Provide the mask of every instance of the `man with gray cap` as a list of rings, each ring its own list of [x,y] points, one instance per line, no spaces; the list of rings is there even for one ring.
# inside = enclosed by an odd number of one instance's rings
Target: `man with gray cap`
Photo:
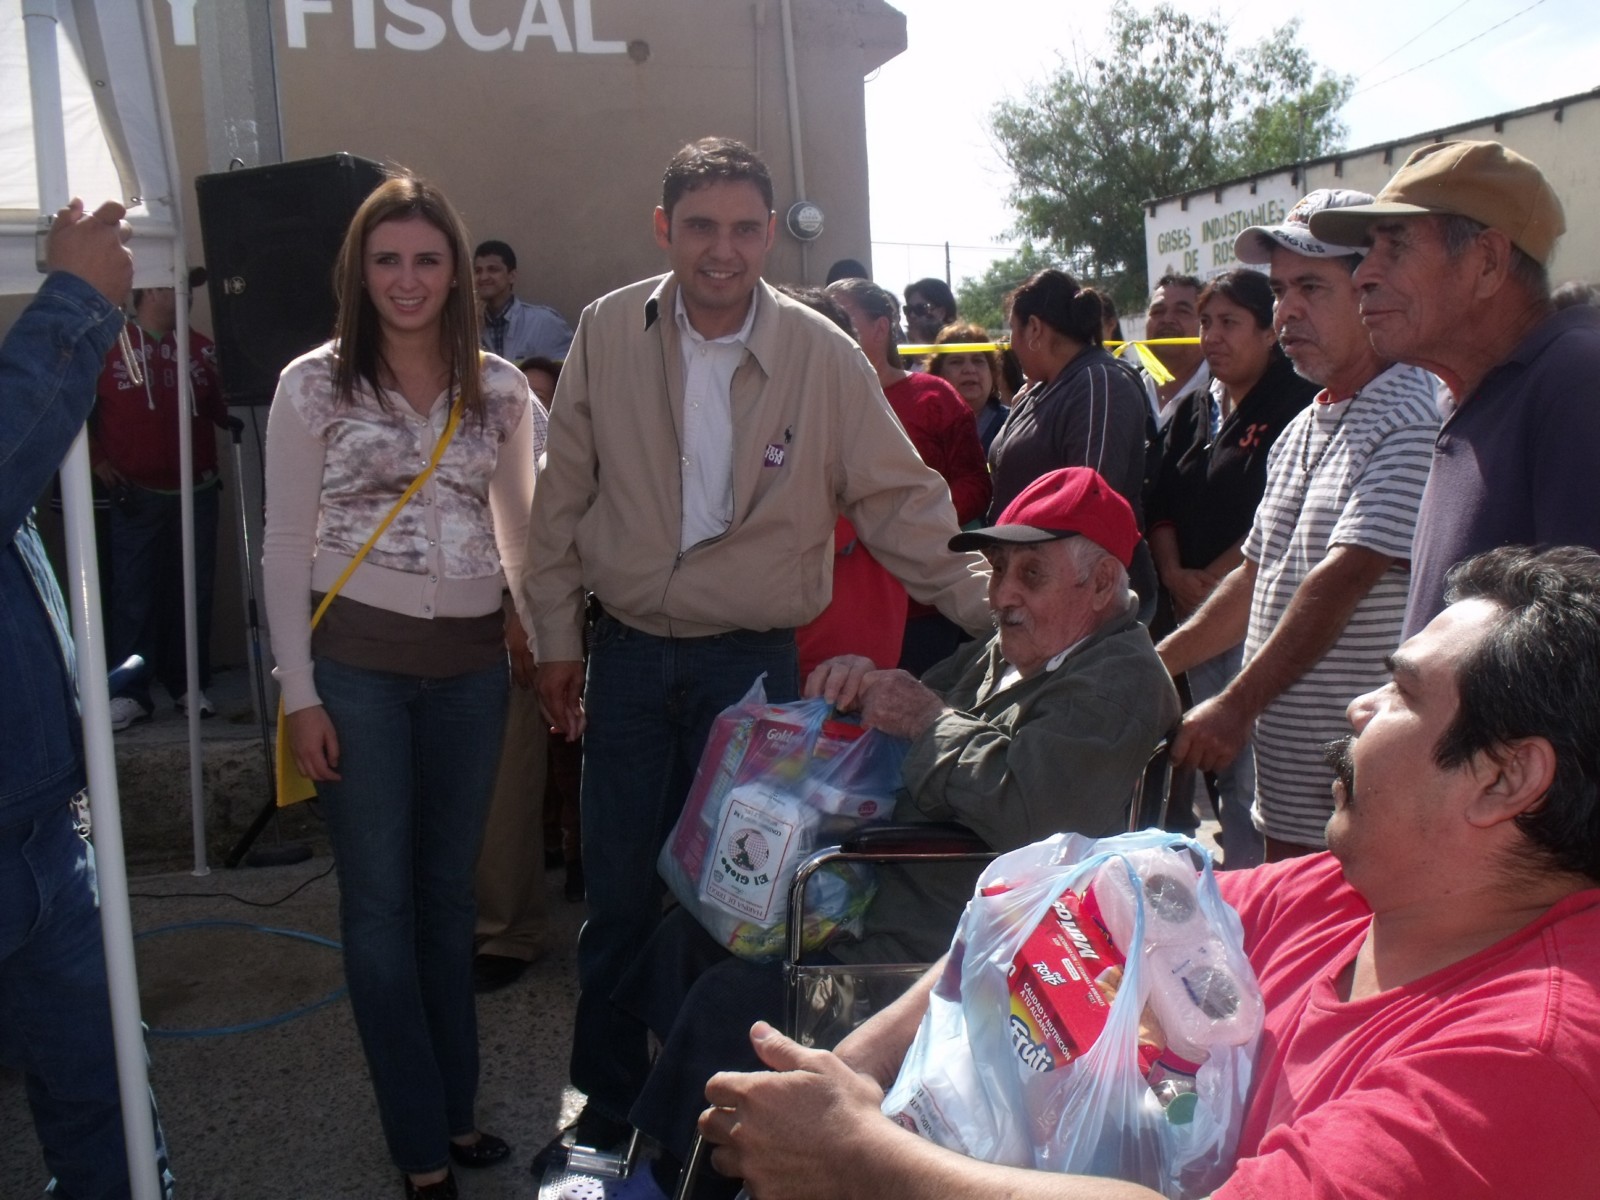
[[[1242,262],[1269,265],[1276,334],[1298,373],[1324,389],[1285,429],[1270,452],[1266,490],[1243,548],[1245,561],[1225,578],[1198,613],[1157,648],[1174,675],[1246,638],[1244,666],[1224,691],[1187,712],[1173,744],[1173,762],[1210,771],[1228,765],[1253,737],[1258,772],[1253,819],[1265,836],[1266,857],[1275,860],[1321,849],[1333,805],[1323,745],[1344,735],[1349,700],[1385,682],[1385,658],[1399,644],[1408,588],[1413,529],[1438,425],[1432,382],[1423,370],[1386,361],[1374,348],[1361,323],[1358,289],[1352,277],[1363,252],[1316,238],[1310,228],[1317,215],[1371,203],[1365,193],[1320,188],[1297,202],[1281,225],[1247,228],[1237,239],[1234,252]],[[1227,867],[1254,865],[1234,830],[1224,830]]]
[[[1600,314],[1586,306],[1557,312],[1551,303],[1548,268],[1565,223],[1561,202],[1535,164],[1495,142],[1437,143],[1415,151],[1371,204],[1316,213],[1310,223],[1314,236],[1372,248],[1356,275],[1364,323],[1380,356],[1425,367],[1444,380],[1454,402],[1436,442],[1420,514],[1405,632],[1414,634],[1442,609],[1445,574],[1453,564],[1483,550],[1510,543],[1600,545],[1600,505],[1595,504],[1589,479],[1600,456]]]

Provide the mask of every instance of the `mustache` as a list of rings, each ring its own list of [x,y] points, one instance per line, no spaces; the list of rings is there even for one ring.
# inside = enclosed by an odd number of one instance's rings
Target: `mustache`
[[[1001,609],[991,608],[989,612],[990,620],[993,627],[998,630],[1004,625],[1018,623],[1015,619],[1019,611],[1014,608]]]
[[[1325,743],[1321,748],[1324,762],[1329,767],[1344,786],[1347,800],[1352,799],[1354,794],[1354,779],[1355,771],[1352,752],[1354,736],[1348,735],[1342,738]]]

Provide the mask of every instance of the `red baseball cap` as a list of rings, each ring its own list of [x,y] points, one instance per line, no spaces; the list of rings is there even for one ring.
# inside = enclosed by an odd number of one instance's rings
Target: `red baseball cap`
[[[1033,482],[1007,505],[994,526],[959,533],[947,543],[952,551],[981,550],[990,546],[1040,543],[1075,536],[1087,537],[1129,568],[1141,536],[1130,505],[1095,470],[1083,466],[1053,470]]]

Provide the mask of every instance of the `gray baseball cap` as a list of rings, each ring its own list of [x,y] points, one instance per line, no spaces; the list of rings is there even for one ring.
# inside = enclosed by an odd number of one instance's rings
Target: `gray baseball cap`
[[[1319,240],[1312,235],[1309,222],[1314,214],[1326,210],[1371,205],[1374,197],[1366,193],[1343,189],[1317,189],[1307,194],[1293,206],[1281,225],[1248,227],[1236,237],[1235,256],[1242,262],[1258,265],[1270,263],[1273,246],[1281,246],[1295,253],[1312,257],[1337,257],[1366,254],[1366,247],[1342,245]]]

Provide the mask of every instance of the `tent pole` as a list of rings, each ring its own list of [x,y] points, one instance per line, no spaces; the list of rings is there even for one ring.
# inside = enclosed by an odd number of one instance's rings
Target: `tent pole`
[[[189,288],[185,245],[181,236],[173,241],[175,278],[176,344],[175,362],[178,386],[177,416],[180,465],[180,512],[186,687],[188,699],[187,714],[194,876],[208,876],[202,749],[200,727],[199,640],[197,610],[197,548],[195,544],[193,438],[194,395],[190,371]],[[216,431],[207,423],[206,434],[215,440]]]
[[[72,618],[80,671],[78,680],[98,882],[99,903],[129,1175],[133,1200],[160,1200],[152,1103],[149,1092],[133,942],[113,744],[94,537],[87,433],[80,429],[61,471],[70,578],[74,580]],[[69,198],[58,52],[56,0],[23,0],[40,204],[43,213],[54,214]]]

